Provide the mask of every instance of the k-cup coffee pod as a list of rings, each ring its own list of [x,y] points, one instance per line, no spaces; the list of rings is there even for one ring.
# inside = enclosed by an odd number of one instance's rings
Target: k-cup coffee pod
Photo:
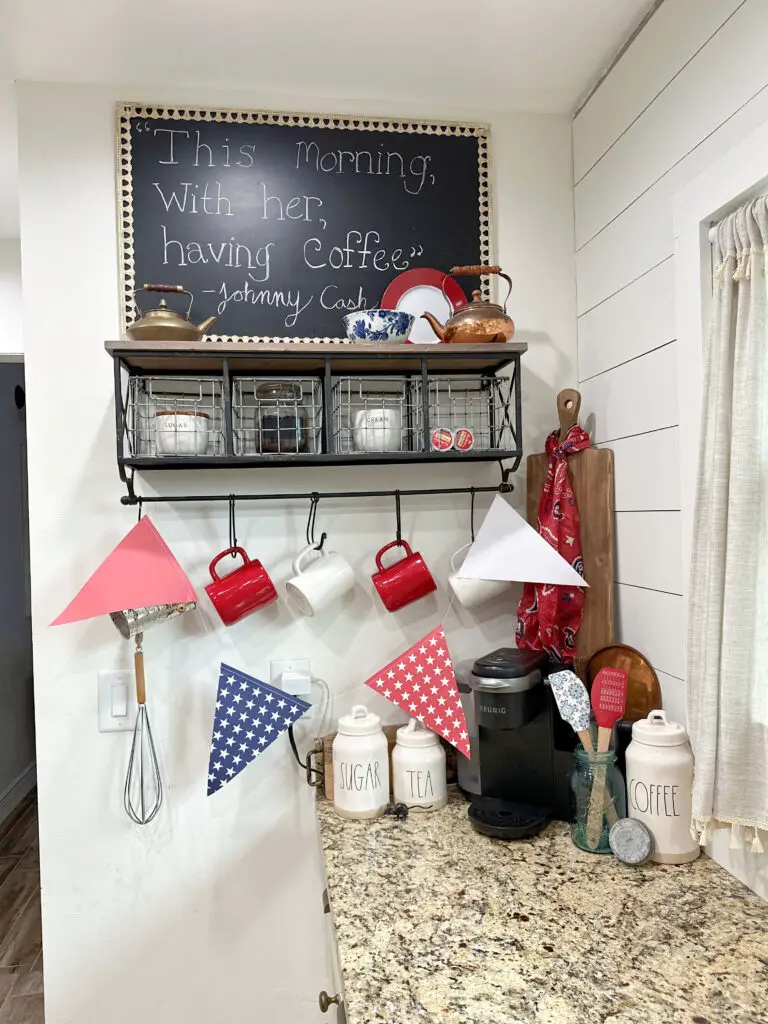
[[[468,428],[461,428],[456,431],[454,441],[454,446],[457,451],[465,452],[471,450],[474,445],[474,437],[472,431]]]
[[[454,437],[452,431],[446,428],[437,428],[432,431],[431,438],[431,446],[433,450],[440,451],[448,451],[454,446]]]

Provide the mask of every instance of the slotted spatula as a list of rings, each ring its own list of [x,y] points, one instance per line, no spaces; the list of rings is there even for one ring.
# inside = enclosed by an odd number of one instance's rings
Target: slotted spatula
[[[598,673],[593,683],[591,693],[592,706],[598,726],[597,754],[605,753],[609,750],[612,730],[617,720],[622,717],[625,709],[627,684],[627,673],[621,669],[603,668]],[[603,811],[605,804],[605,787],[606,767],[602,765],[595,768],[593,784],[588,813],[586,838],[589,849],[597,849],[603,832]]]

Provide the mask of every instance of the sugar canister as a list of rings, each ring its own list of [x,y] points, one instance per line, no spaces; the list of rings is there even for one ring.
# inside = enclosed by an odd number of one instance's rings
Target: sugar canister
[[[438,736],[412,719],[408,725],[398,729],[395,748],[392,753],[393,789],[395,802],[430,810],[439,809],[447,804],[446,757]]]
[[[369,712],[364,705],[354,705],[348,715],[341,716],[338,722],[338,731],[333,743],[332,754],[334,781],[334,807],[339,816],[358,819],[373,818],[382,815],[389,802],[390,785],[389,772],[388,745],[379,716]]]
[[[632,740],[626,751],[626,773],[629,817],[640,819],[650,831],[655,844],[651,859],[660,863],[685,863],[695,860],[699,854],[699,845],[690,832],[693,773],[693,756],[686,730],[682,725],[669,721],[662,710],[653,710],[646,718],[635,722],[632,728]]]

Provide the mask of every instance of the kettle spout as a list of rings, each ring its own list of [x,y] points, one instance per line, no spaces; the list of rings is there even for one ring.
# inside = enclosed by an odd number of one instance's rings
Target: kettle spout
[[[208,318],[199,325],[198,325],[197,329],[201,337],[204,335],[217,319],[215,316]]]
[[[437,337],[442,341],[444,340],[444,326],[429,312],[423,313],[421,318],[427,320]]]

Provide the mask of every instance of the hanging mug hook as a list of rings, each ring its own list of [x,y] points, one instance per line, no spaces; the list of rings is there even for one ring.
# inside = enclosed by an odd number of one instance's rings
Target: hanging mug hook
[[[470,526],[471,540],[474,544],[475,538],[475,502],[476,490],[474,486],[470,488],[471,501],[470,504]]]
[[[143,502],[143,498],[139,497],[138,500],[138,521],[140,521],[142,517]]]
[[[396,527],[396,539],[399,544],[402,540],[401,509],[401,502],[400,491],[396,489],[395,494]]]
[[[317,510],[317,506],[319,502],[319,496],[317,492],[312,492],[310,496],[310,505],[306,529],[306,542],[308,546],[315,544],[315,523]]]
[[[229,500],[229,546],[232,550],[231,554],[234,559],[238,556],[235,550],[237,547],[236,524],[235,519],[235,495],[230,493]]]

